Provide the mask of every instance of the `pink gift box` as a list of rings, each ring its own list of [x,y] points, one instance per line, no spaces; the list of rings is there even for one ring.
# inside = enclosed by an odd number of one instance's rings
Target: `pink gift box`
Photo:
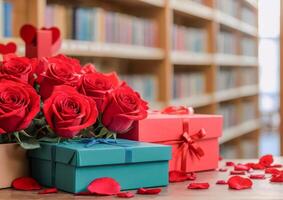
[[[122,138],[144,142],[148,142],[172,145],[173,156],[170,162],[170,171],[174,170],[190,172],[215,169],[218,167],[219,155],[219,148],[218,139],[222,134],[222,116],[218,115],[197,115],[199,114],[192,115],[188,114],[176,115],[156,113],[151,113],[146,119],[136,122],[133,127],[128,133],[118,135]]]

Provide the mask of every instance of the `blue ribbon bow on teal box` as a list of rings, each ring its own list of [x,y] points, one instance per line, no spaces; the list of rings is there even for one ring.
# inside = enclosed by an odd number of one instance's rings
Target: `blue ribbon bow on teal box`
[[[109,177],[113,178],[119,182],[123,190],[135,189],[143,187],[151,187],[164,186],[168,185],[168,162],[171,158],[171,147],[164,145],[145,143],[120,139],[114,140],[96,139],[88,139],[77,142],[53,144],[55,143],[41,143],[41,149],[30,150],[28,154],[31,162],[31,175],[41,184],[48,187],[56,187],[61,190],[68,192],[75,193],[86,191],[87,186],[96,178],[105,177]]]

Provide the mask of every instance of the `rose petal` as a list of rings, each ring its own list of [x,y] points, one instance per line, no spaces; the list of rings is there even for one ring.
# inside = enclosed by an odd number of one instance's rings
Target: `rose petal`
[[[189,174],[185,172],[179,171],[170,171],[169,174],[169,182],[171,183],[178,182],[182,182],[188,180],[195,180],[196,178],[195,174],[193,173],[189,173]]]
[[[223,180],[217,180],[216,184],[223,185],[229,184],[226,182],[228,181]]]
[[[250,167],[246,165],[239,164],[234,166],[234,171],[246,171],[250,170]]]
[[[30,177],[21,177],[16,179],[12,182],[12,186],[14,189],[27,191],[36,190],[40,190],[42,188],[36,180]]]
[[[129,192],[120,192],[122,193],[118,193],[116,196],[120,198],[131,198],[135,196],[133,193]]]
[[[228,169],[226,168],[221,168],[217,170],[220,172],[227,172]]]
[[[251,168],[252,169],[257,170],[261,170],[265,169],[265,167],[259,163],[246,163],[245,165]]]
[[[158,194],[162,191],[161,190],[160,188],[147,189],[143,188],[139,188],[137,191],[137,194],[146,195],[153,195]]]
[[[273,156],[269,154],[263,156],[259,159],[259,163],[264,166],[267,167],[269,166],[273,163],[274,159],[273,161]]]
[[[273,168],[267,168],[266,170],[265,168],[265,173],[268,174],[279,174],[282,172],[280,170]]]
[[[43,190],[39,192],[37,193],[39,194],[47,194],[58,193],[58,189],[56,188],[48,188]]]
[[[187,189],[208,189],[210,185],[208,184],[210,183],[190,183],[187,187]]]
[[[265,177],[266,179],[265,174],[252,174],[248,177],[251,179],[265,179]]]
[[[247,189],[252,187],[253,183],[250,179],[241,177],[242,176],[234,176],[230,178],[229,178],[228,182],[229,188],[237,190]]]
[[[235,166],[235,163],[231,161],[227,161],[229,162],[226,162],[226,166]]]
[[[283,182],[283,173],[282,172],[279,174],[273,174],[270,180],[270,182]]]
[[[230,175],[245,175],[245,171],[232,171],[231,170]]]
[[[272,164],[274,165],[267,166],[267,168],[282,168],[282,164]]]
[[[89,192],[101,195],[115,195],[119,193],[121,189],[121,187],[119,183],[115,180],[111,178],[105,177],[101,178],[98,178],[91,182],[87,188],[87,189]]]

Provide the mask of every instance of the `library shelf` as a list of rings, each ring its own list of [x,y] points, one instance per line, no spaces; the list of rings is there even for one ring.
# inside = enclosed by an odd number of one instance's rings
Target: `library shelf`
[[[258,7],[258,5],[257,0],[244,0],[244,2],[251,6],[252,6],[252,7],[257,9]]]
[[[241,86],[236,88],[226,89],[228,90],[219,91],[215,92],[215,98],[216,102],[220,102],[227,101],[239,98],[253,96],[259,94],[258,85],[248,85],[246,86]]]
[[[257,37],[258,33],[258,32],[257,28],[242,21],[236,18],[221,11],[217,10],[215,10],[215,16],[214,14],[215,20],[215,21],[219,23],[219,24],[229,28],[229,29],[236,30],[248,35],[255,37]]]
[[[229,128],[223,131],[223,135],[222,136],[219,140],[220,145],[221,144],[225,144],[224,143],[232,140],[239,137],[257,130],[260,129],[261,125],[259,124],[261,124],[259,119],[252,119],[254,120],[249,120],[240,124]]]
[[[207,6],[192,1],[178,0],[172,0],[171,2],[171,6],[173,10],[174,11],[185,14],[191,17],[197,18],[205,20],[212,20],[213,18],[213,9]]]
[[[173,99],[170,104],[178,106],[183,105],[194,107],[200,107],[212,104],[213,102],[213,100],[212,95],[206,94],[202,94],[204,95],[198,95],[190,97],[178,99]]]
[[[63,53],[72,56],[86,56],[101,57],[122,58],[126,59],[149,60],[160,60],[164,58],[164,53],[162,49],[158,48],[147,47],[130,45],[120,44],[101,43],[86,41],[68,40],[64,40],[62,46],[60,53]]]
[[[249,56],[238,55],[234,55],[218,53],[216,54],[215,54],[213,59],[215,64],[217,65],[228,66],[240,66],[247,67],[245,66],[257,67],[258,65],[258,59],[257,57]]]
[[[174,65],[210,65],[212,62],[212,55],[208,53],[195,53],[183,51],[172,51],[171,54],[171,60]]]
[[[127,5],[134,5],[141,6],[139,5],[149,6],[160,7],[164,7],[165,3],[165,1],[163,0],[134,0],[136,1],[130,0],[113,0],[117,2],[117,3],[121,3]]]

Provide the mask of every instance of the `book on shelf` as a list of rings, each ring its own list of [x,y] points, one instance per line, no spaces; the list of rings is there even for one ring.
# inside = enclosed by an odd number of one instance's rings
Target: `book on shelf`
[[[234,88],[238,87],[237,86],[237,70],[236,72],[235,68],[219,67],[219,69],[217,73],[217,89],[218,91],[223,90]]]
[[[234,17],[237,17],[237,13],[239,5],[239,0],[217,0],[216,3],[217,9],[225,13]]]
[[[233,54],[233,55],[237,53],[236,49],[237,43],[237,39],[234,33],[226,31],[222,31],[218,33],[217,38],[217,49],[219,53],[229,54]]]
[[[249,24],[249,25],[256,26],[257,26],[257,18],[256,13],[255,13],[249,8],[245,6],[241,8],[241,20]]]
[[[201,72],[194,72],[192,73],[178,73],[174,74],[173,83],[173,99],[179,99],[201,95],[205,93],[205,77],[203,73]]]
[[[120,75],[122,81],[123,80],[124,81],[141,95],[141,97],[150,102],[156,102],[157,100],[158,88],[158,84],[157,77],[153,75],[149,74],[145,74],[141,75],[138,74],[134,75],[122,75],[124,74]]]
[[[11,37],[13,33],[13,23],[12,25],[13,19],[13,14],[12,16],[13,7],[12,3],[8,1],[2,0],[0,0],[0,32],[1,30],[0,36],[7,37]]]
[[[254,101],[248,100],[250,101],[244,100],[242,103],[242,114],[241,118],[242,122],[245,122],[251,120],[256,119],[256,105]]]
[[[256,57],[257,55],[257,43],[255,39],[254,38],[244,37],[242,38],[241,39],[241,54],[245,56],[249,56]]]
[[[187,51],[191,52],[200,53],[206,52],[207,37],[207,33],[205,29],[203,28],[188,27],[174,24],[173,26],[172,33],[172,48],[173,50],[182,51]]]
[[[237,106],[235,104],[231,103],[224,103],[226,104],[221,104],[218,109],[217,113],[223,116],[223,123],[223,129],[226,129],[233,126],[237,125],[238,121],[237,116]]]
[[[126,14],[111,11],[96,7],[75,7],[53,4],[51,4],[46,6],[45,15],[45,26],[49,27],[52,26],[57,26],[61,29],[63,37],[69,39],[110,43],[117,43],[150,47],[157,47],[157,24],[154,19],[138,17]]]
[[[241,75],[241,80],[240,82],[242,86],[251,85],[256,85],[258,82],[258,70],[257,68],[249,67],[245,67],[240,69]]]

